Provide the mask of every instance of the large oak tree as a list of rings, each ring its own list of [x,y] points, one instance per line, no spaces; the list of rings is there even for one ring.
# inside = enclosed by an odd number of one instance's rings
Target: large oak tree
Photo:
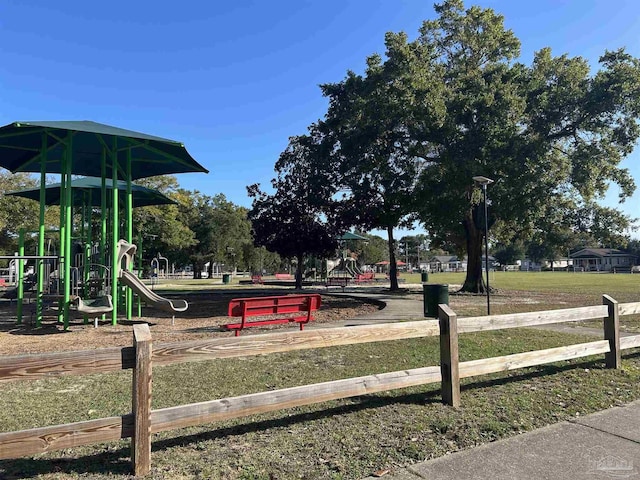
[[[569,198],[577,198],[576,205],[587,204],[602,196],[612,181],[621,187],[621,199],[629,196],[636,187],[628,171],[618,165],[631,152],[639,135],[638,118],[640,111],[640,61],[621,50],[604,53],[594,74],[585,58],[555,55],[546,47],[537,52],[530,67],[519,62],[520,42],[512,31],[504,28],[503,17],[490,9],[466,8],[461,0],[447,0],[435,6],[438,18],[423,22],[418,38],[410,42],[404,33],[387,33],[385,57],[370,56],[364,76],[349,73],[343,82],[322,87],[331,102],[325,120],[319,123],[323,141],[333,145],[331,160],[325,163],[336,172],[336,182],[349,190],[345,200],[348,212],[358,212],[354,223],[387,228],[411,219],[415,212],[433,237],[434,245],[455,245],[468,254],[468,269],[463,291],[484,292],[481,265],[483,239],[482,192],[472,181],[473,176],[487,176],[496,182],[487,188],[491,199],[490,221],[495,223],[495,239],[506,241],[514,237],[526,238],[539,229],[546,215]]]

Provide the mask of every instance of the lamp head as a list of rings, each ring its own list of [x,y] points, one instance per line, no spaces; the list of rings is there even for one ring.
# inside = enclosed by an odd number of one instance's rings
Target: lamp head
[[[473,181],[478,185],[484,186],[487,185],[494,183],[494,180],[490,179],[490,178],[482,176],[474,176],[473,178],[472,176]]]

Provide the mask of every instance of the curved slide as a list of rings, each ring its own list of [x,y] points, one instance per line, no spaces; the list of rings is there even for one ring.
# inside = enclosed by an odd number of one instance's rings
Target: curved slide
[[[171,312],[185,312],[188,308],[188,303],[184,300],[170,300],[160,296],[151,290],[135,275],[131,272],[123,269],[120,273],[120,278],[121,282],[129,287],[136,292],[139,296],[147,301],[150,306]]]

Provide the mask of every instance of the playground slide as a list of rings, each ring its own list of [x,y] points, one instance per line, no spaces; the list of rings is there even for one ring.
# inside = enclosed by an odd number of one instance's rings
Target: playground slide
[[[357,276],[355,269],[351,262],[347,262],[349,263],[346,263],[346,270],[349,274],[350,276],[355,277]]]
[[[149,303],[150,306],[162,309],[171,312],[182,312],[187,310],[189,304],[184,300],[170,300],[160,296],[151,290],[135,275],[131,272],[123,269],[120,273],[120,278],[121,282],[127,285],[133,290],[142,298]]]

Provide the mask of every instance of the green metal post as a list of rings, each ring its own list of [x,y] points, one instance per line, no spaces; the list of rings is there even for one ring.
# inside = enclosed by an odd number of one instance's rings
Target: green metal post
[[[125,208],[126,210],[126,224],[127,226],[126,239],[129,243],[133,243],[133,223],[132,214],[133,204],[132,200],[131,173],[132,158],[131,149],[127,149],[127,173],[126,196]],[[128,321],[132,319],[133,299],[133,293],[131,289],[127,287],[126,292],[126,313]]]
[[[42,135],[41,156],[40,189],[40,210],[39,215],[38,256],[44,256],[45,250],[45,215],[46,181],[47,140],[47,134],[45,130]],[[45,273],[44,262],[42,259],[37,261],[37,288],[36,311],[36,317],[35,321],[36,327],[40,327],[43,316],[43,307],[44,277]]]
[[[65,265],[67,261],[66,252],[66,207],[65,209],[66,201],[65,189],[66,181],[66,155],[63,154],[62,159],[63,169],[62,167],[60,186],[60,219],[59,240],[60,244],[59,249],[58,276],[58,287],[56,294],[60,294],[60,288],[63,288]],[[58,322],[63,324],[63,309],[62,300],[58,300]]]
[[[106,148],[103,148],[102,152],[101,165],[101,214],[100,247],[100,265],[107,265],[106,257],[107,227],[107,201],[106,178]],[[102,313],[102,320],[106,320],[106,315]],[[105,276],[108,272],[104,272]],[[106,279],[104,279],[105,283]]]
[[[112,293],[113,301],[112,324],[117,326],[118,294],[118,281],[119,271],[117,245],[119,234],[118,201],[118,187],[117,189],[118,173],[117,139],[114,135],[113,142],[113,147],[111,152],[112,162],[112,180],[113,184],[112,201],[112,239],[111,246],[112,268]]]
[[[142,238],[142,233],[143,232],[139,231],[138,244],[138,251],[137,249],[138,257],[138,277],[142,279],[143,263],[143,257],[142,253],[143,249]],[[141,318],[142,314],[142,304],[140,296],[138,294],[137,298],[138,314],[138,318]]]
[[[22,312],[23,308],[24,288],[24,284],[23,280],[24,274],[24,262],[22,259],[18,259],[16,264],[17,294],[17,323],[20,324],[22,323]],[[19,234],[19,247],[18,254],[20,257],[24,256],[24,239],[25,233],[24,229],[20,229]]]
[[[72,251],[71,247],[72,231],[72,221],[73,215],[72,211],[71,184],[72,158],[72,133],[69,131],[66,148],[66,169],[65,192],[66,205],[65,206],[65,222],[66,228],[65,255],[66,259],[64,267],[65,272],[63,305],[64,315],[64,330],[68,329],[69,325],[69,312],[70,302],[71,280],[71,265]]]
[[[107,221],[106,211],[107,209],[107,201],[106,178],[106,151],[104,148],[102,152],[101,175],[101,224],[100,247],[100,262],[102,265],[106,265],[106,257]]]
[[[92,208],[90,204],[90,193],[85,192],[84,198],[83,217],[83,223],[82,223],[84,231],[83,237],[84,241],[84,256],[82,277],[83,281],[83,294],[84,298],[87,298],[89,293],[89,280],[91,257],[91,236],[92,238],[91,226]],[[89,323],[89,317],[85,313],[84,318],[84,323]]]

